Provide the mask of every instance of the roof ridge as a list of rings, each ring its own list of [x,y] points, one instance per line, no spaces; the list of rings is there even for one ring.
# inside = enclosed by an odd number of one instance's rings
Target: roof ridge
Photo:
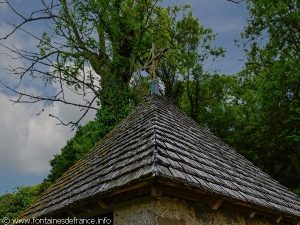
[[[155,104],[153,104],[154,109],[153,118],[153,126],[154,140],[154,144],[153,161],[153,176],[158,176],[158,157],[157,140],[157,134],[156,130],[157,126],[156,119],[157,121],[157,105]],[[149,96],[152,98],[156,96],[158,94],[153,93]]]

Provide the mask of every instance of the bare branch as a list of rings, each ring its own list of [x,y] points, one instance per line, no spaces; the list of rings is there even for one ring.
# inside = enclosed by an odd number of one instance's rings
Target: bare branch
[[[15,9],[8,0],[7,0],[4,2],[1,3],[6,3],[9,7],[18,17],[22,18],[22,22],[16,25],[14,24],[8,24],[11,25],[13,27],[12,31],[8,32],[5,36],[1,37],[0,36],[0,40],[4,40],[11,36],[13,34],[20,28],[21,28],[25,25],[32,22],[37,21],[53,19],[57,16],[56,15],[52,13],[49,13],[53,11],[53,8],[55,8],[59,6],[59,4],[53,5],[51,5],[51,9],[50,10],[47,6],[45,9],[33,11],[29,17],[27,18]],[[45,13],[45,15],[35,17],[36,14],[40,14],[38,13]]]
[[[96,97],[93,98],[93,99],[87,106],[84,110],[84,112],[79,119],[75,122],[69,121],[70,122],[65,122],[63,121],[59,118],[58,117],[51,114],[49,114],[49,116],[54,118],[58,120],[60,122],[56,125],[60,125],[69,126],[71,125],[72,130],[76,128],[84,117],[85,117],[89,110],[89,109],[93,109],[92,106],[92,105],[96,99]]]
[[[42,101],[50,102],[51,104],[55,102],[60,102],[65,104],[83,108],[94,109],[92,110],[97,110],[97,108],[92,106],[91,104],[94,102],[96,97],[90,102],[87,103],[89,104],[81,104],[67,101],[64,99],[62,99],[58,98],[60,93],[60,92],[54,96],[52,97],[40,96],[32,94],[28,94],[24,92],[18,91],[4,83],[5,82],[0,81],[1,86],[2,85],[6,88],[19,96],[17,100],[13,100],[11,99],[12,102],[17,103],[36,103]],[[30,99],[28,100],[22,100],[23,97],[27,97]]]
[[[227,0],[225,1],[231,2],[237,4],[239,4],[245,1],[246,0]]]

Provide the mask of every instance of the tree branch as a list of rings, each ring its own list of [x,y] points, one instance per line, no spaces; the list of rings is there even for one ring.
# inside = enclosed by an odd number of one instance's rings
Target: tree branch
[[[225,1],[231,2],[237,4],[239,4],[245,1],[246,0],[227,0]]]

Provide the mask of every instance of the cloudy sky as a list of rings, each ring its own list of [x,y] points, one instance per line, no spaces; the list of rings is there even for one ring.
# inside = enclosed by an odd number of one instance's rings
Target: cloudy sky
[[[60,104],[46,107],[44,112],[40,116],[35,115],[44,107],[41,103],[33,104],[14,104],[9,100],[16,98],[0,84],[0,195],[9,192],[13,191],[16,186],[32,185],[41,182],[47,175],[49,171],[49,160],[66,144],[67,140],[73,136],[74,132],[69,127],[59,126],[56,125],[57,121],[47,115],[54,114],[67,121],[77,118],[80,112],[74,108]],[[178,0],[174,1],[168,0],[163,4],[169,4],[173,2],[184,4],[188,3],[192,5],[195,14],[204,26],[212,28],[214,32],[218,34],[215,44],[217,46],[226,48],[227,53],[225,58],[216,63],[206,65],[207,69],[212,71],[216,70],[226,74],[231,74],[240,70],[243,65],[243,51],[234,45],[234,40],[239,38],[239,35],[247,21],[247,11],[244,6],[230,3],[225,0],[189,0],[191,1]],[[16,78],[8,74],[3,68],[9,65],[13,67],[22,65],[22,61],[9,57],[4,53],[8,51],[0,47],[0,80],[4,81],[11,84],[17,82]],[[0,4],[0,38],[12,28],[7,23],[12,23],[17,20],[4,4]],[[13,45],[18,48],[29,49],[35,47],[35,42],[21,33],[18,33],[10,39],[6,40],[4,44]],[[38,5],[38,0],[15,0],[18,8],[26,12]],[[40,83],[35,83],[31,81],[27,88],[33,92],[38,93],[44,88]],[[71,91],[67,91],[69,98],[75,101],[81,101]],[[39,31],[43,31],[43,24],[38,24],[31,27],[32,30]],[[92,111],[86,118],[84,122],[86,122],[94,117],[94,113]]]

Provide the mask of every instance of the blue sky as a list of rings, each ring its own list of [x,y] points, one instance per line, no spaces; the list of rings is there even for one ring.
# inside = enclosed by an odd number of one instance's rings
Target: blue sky
[[[50,113],[55,114],[62,118],[69,120],[76,117],[81,113],[72,108],[62,105],[56,105],[46,108],[44,113],[40,116],[34,115],[44,106],[40,104],[28,105],[14,105],[8,100],[15,97],[0,85],[0,181],[0,195],[9,192],[13,191],[16,186],[20,186],[31,185],[39,183],[46,177],[49,171],[49,160],[66,144],[67,140],[73,136],[74,132],[70,128],[56,125],[57,121],[47,115]],[[231,74],[240,70],[243,66],[243,60],[244,56],[243,51],[234,44],[234,40],[240,38],[240,33],[246,24],[248,14],[245,6],[231,3],[224,0],[192,0],[188,1],[180,0],[169,0],[162,3],[167,5],[179,3],[180,4],[191,4],[195,14],[199,19],[200,23],[207,27],[212,29],[217,35],[215,46],[226,48],[226,56],[214,64],[206,63],[206,69],[212,71],[216,70],[225,74]],[[0,37],[11,28],[6,23],[12,23],[18,20],[4,5],[0,5]],[[0,75],[0,79],[12,83],[16,82],[16,78],[9,75],[3,68],[3,66],[11,65],[15,66],[21,63],[19,60],[14,60],[4,54],[0,54]],[[6,44],[12,44],[21,48],[29,49],[34,48],[35,43],[21,34],[18,34],[6,41]],[[14,0],[16,6],[24,12],[37,8],[40,1],[36,0]],[[32,91],[38,92],[45,88],[39,83],[32,85],[32,81],[28,81],[28,89],[35,87]],[[47,26],[47,24],[37,24],[29,27],[37,32],[43,31]],[[95,114],[91,113],[86,117],[85,122],[93,118]],[[0,48],[0,53],[6,52],[3,48]],[[70,91],[70,98],[76,98]]]

